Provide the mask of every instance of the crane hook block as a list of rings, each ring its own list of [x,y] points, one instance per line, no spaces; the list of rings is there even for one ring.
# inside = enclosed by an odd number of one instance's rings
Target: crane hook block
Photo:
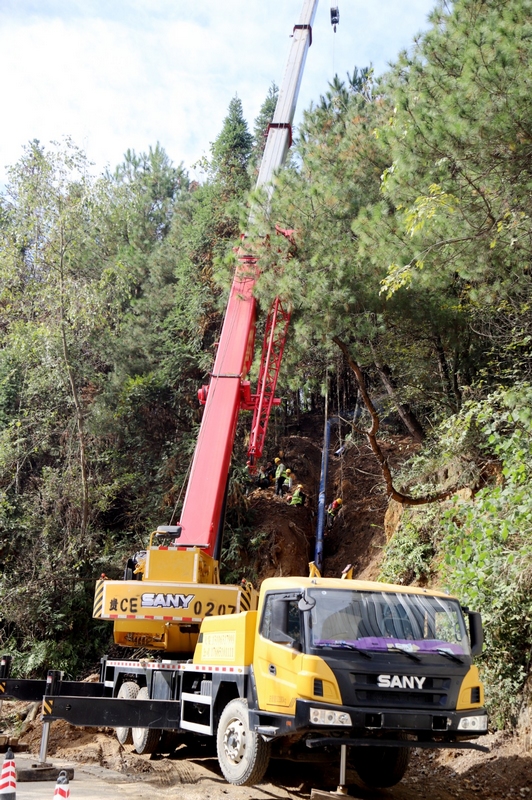
[[[332,24],[334,28],[334,32],[336,32],[336,27],[339,22],[340,15],[339,14],[339,8],[337,7],[331,7],[330,12],[331,20],[331,24]]]

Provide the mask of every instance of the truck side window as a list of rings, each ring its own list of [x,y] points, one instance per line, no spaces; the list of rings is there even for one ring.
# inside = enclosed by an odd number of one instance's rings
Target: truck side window
[[[288,610],[287,617],[287,627],[286,631],[289,637],[298,645],[301,641],[301,627],[300,612],[298,606],[298,599],[287,601]],[[274,600],[278,600],[280,596],[271,595],[266,598],[260,633],[264,637],[270,640],[272,630],[271,626],[272,614],[272,607]]]
[[[288,617],[288,633],[295,643],[301,643],[301,627],[300,614],[297,600],[293,600],[289,602]]]
[[[270,638],[271,624],[271,615],[273,595],[269,595],[266,599],[260,632],[262,636],[268,639]]]

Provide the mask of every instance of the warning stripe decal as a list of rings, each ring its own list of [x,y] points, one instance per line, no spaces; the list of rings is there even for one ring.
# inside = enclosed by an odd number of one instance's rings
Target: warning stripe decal
[[[54,700],[47,700],[45,697],[43,700],[43,716],[51,715],[53,711]]]
[[[5,693],[6,689],[6,682],[0,682],[0,694],[1,694]]]
[[[97,618],[101,618],[103,609],[104,582],[103,580],[98,580],[96,583],[95,595],[93,613],[93,617]]]
[[[251,585],[246,584],[243,588],[240,595],[240,609],[244,611],[249,611],[251,607],[252,593],[252,589]]]
[[[15,795],[5,790],[10,789],[10,788],[16,790],[16,772],[14,760],[7,760],[3,763],[0,781],[0,793],[15,797]]]

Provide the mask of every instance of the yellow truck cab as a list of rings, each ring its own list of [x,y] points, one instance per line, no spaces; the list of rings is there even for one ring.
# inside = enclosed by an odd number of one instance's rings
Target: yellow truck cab
[[[260,762],[259,773],[272,746],[285,756],[316,760],[346,744],[350,749],[351,762],[368,785],[389,787],[404,775],[411,747],[476,747],[468,741],[488,732],[483,687],[471,658],[482,649],[482,630],[479,614],[467,612],[468,625],[458,600],[443,593],[416,588],[344,579],[294,577],[269,579],[262,584],[257,612],[204,619],[193,660],[196,669],[238,670],[246,676],[242,692],[233,702],[229,718],[221,713],[218,725],[218,755],[225,777],[236,784],[257,781],[256,761]],[[253,753],[248,760],[246,748]]]

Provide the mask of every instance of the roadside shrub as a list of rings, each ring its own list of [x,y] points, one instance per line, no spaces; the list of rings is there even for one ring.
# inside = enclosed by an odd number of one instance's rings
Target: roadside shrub
[[[379,579],[386,582],[409,585],[413,583],[426,584],[430,579],[432,569],[431,565],[435,554],[434,536],[440,509],[436,506],[430,506],[413,513],[408,509],[398,531],[387,544],[385,550],[385,557]]]
[[[421,582],[432,578],[431,583],[456,595],[463,605],[482,612],[485,634],[485,648],[479,663],[486,686],[486,695],[492,723],[499,728],[515,722],[521,701],[521,693],[531,669],[532,613],[532,496],[530,489],[532,474],[532,386],[521,384],[508,389],[500,389],[481,401],[470,403],[441,426],[440,458],[422,456],[414,461],[412,472],[419,482],[421,476],[420,463],[439,463],[440,472],[446,463],[446,456],[466,463],[469,480],[475,479],[473,500],[465,500],[457,496],[438,507],[420,507],[406,511],[398,531],[386,548],[380,579],[404,583]],[[477,470],[471,468],[471,453],[476,453]],[[464,481],[457,475],[457,484],[464,486]],[[486,468],[497,463],[498,469]]]

